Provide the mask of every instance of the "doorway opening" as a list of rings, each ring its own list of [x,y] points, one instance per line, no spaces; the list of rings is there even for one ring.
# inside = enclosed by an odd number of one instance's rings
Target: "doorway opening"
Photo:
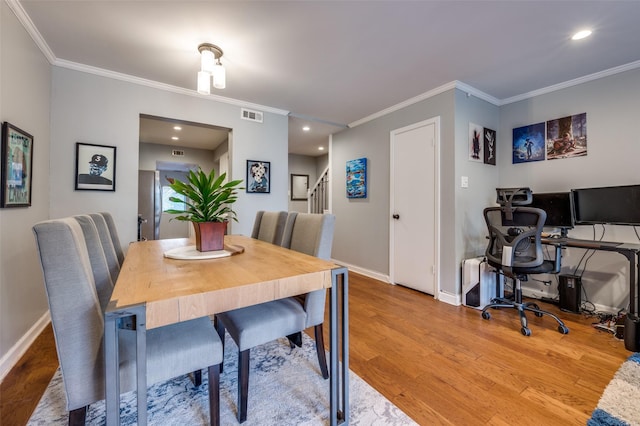
[[[189,237],[192,230],[191,223],[171,220],[172,216],[162,212],[171,207],[167,206],[170,191],[167,178],[184,180],[188,171],[200,167],[207,173],[213,168],[217,175],[230,171],[230,161],[229,154],[232,129],[206,124],[141,114],[140,119],[139,147],[138,200],[138,238],[144,240]]]

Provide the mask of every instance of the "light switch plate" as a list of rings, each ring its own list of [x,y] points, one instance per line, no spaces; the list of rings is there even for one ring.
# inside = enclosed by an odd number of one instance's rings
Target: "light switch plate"
[[[461,187],[464,188],[468,188],[469,186],[469,180],[468,176],[461,176]]]

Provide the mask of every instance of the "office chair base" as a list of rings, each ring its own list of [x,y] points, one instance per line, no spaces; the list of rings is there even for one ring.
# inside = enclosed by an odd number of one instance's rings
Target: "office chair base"
[[[525,336],[531,336],[531,331],[528,327],[528,322],[524,311],[532,311],[537,317],[541,317],[545,315],[549,316],[556,320],[558,324],[558,332],[562,334],[568,334],[569,330],[563,322],[562,320],[552,313],[547,311],[541,310],[536,303],[532,302],[521,303],[502,298],[495,298],[481,311],[482,318],[487,320],[491,318],[491,315],[488,311],[489,308],[513,308],[518,310],[521,324],[521,333]]]

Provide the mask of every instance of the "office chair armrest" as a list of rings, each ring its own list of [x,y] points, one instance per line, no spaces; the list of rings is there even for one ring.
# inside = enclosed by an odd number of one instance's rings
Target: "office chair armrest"
[[[557,243],[552,243],[555,249],[554,270],[550,273],[556,274],[560,272],[561,268],[561,257],[562,249],[564,245],[565,244]]]

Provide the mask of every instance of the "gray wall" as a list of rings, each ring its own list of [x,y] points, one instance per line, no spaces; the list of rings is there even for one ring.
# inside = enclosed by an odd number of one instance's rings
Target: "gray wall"
[[[240,106],[217,102],[205,97],[171,92],[72,70],[51,66],[4,2],[1,2],[1,52],[0,118],[21,128],[34,136],[33,189],[32,207],[26,208],[0,209],[0,352],[2,372],[11,367],[47,319],[47,305],[31,227],[40,220],[97,211],[109,211],[113,214],[124,246],[137,238],[137,176],[139,156],[139,114],[147,114],[226,127],[234,130],[230,150],[232,179],[246,179],[246,159],[271,161],[271,194],[248,194],[242,192],[236,205],[239,223],[234,225],[233,232],[250,235],[256,210],[286,210],[288,182],[288,121],[287,116],[265,111],[263,124],[240,119]],[[117,146],[116,192],[74,191],[75,142]]]
[[[454,194],[456,139],[454,123],[455,91],[450,90],[420,102],[333,135],[331,153],[332,209],[336,217],[336,224],[332,257],[347,264],[355,266],[365,272],[375,276],[388,277],[389,271],[390,131],[434,117],[440,116],[441,154],[440,172],[441,196],[440,205],[441,217],[440,272],[441,290],[455,295],[457,286],[456,275],[459,268],[456,263],[454,234],[456,201]],[[367,157],[367,199],[346,199],[345,165],[348,160]]]
[[[500,186],[529,186],[536,192],[566,191],[572,188],[581,188],[635,184],[639,184],[638,160],[640,156],[640,146],[638,132],[638,122],[640,111],[640,69],[635,69],[501,107],[500,111],[499,150]],[[511,164],[511,129],[584,112],[587,114],[587,156],[574,158],[549,160],[531,163]],[[628,269],[624,256],[611,253],[597,252],[589,261],[583,277],[583,283],[589,300],[604,307],[623,308],[627,305]],[[640,243],[632,227],[606,225],[604,240]],[[563,273],[574,273],[576,264],[585,252],[579,249],[567,249],[563,259]],[[557,295],[556,279],[550,287],[530,281],[525,286],[536,295]],[[569,232],[571,237],[593,239],[594,228],[590,226],[581,226]],[[601,235],[603,227],[595,226],[596,239]]]
[[[51,68],[47,61],[5,2],[0,2],[0,121],[8,122],[32,135],[34,139],[32,185],[32,206],[27,208],[0,208],[0,378],[20,356],[19,349],[11,350],[21,338],[32,339],[39,330],[32,330],[35,324],[46,323],[47,304],[33,235],[31,230],[32,224],[49,218],[49,163]]]
[[[145,143],[140,143],[139,154],[139,170],[156,170],[157,161],[192,164],[197,164],[207,173],[217,164],[214,150],[207,150],[157,144]],[[184,152],[184,156],[180,157],[175,157],[171,155],[171,149],[179,149]],[[215,172],[218,177],[219,171],[216,167]]]
[[[136,239],[139,114],[146,114],[225,127],[233,130],[233,136],[230,142],[231,172],[233,179],[246,179],[246,159],[271,161],[271,194],[248,194],[242,191],[235,206],[239,222],[233,226],[233,233],[250,234],[256,210],[283,210],[287,208],[287,179],[288,123],[287,116],[264,112],[264,123],[256,123],[240,119],[240,106],[216,102],[206,97],[183,95],[67,69],[53,67],[51,180],[60,184],[51,187],[52,204],[51,209],[52,218],[98,210],[112,211],[124,245]],[[111,193],[73,190],[74,145],[77,141],[117,146],[117,190]]]
[[[495,203],[495,189],[498,185],[499,167],[469,160],[469,124],[471,123],[498,131],[499,121],[499,110],[496,106],[460,90],[456,90],[455,100],[456,120],[456,171],[454,181],[456,203],[455,218],[455,249],[457,266],[461,264],[462,260],[484,254],[486,246],[486,227],[483,217],[483,209]],[[461,176],[468,177],[469,184],[468,188],[461,188]],[[497,131],[497,141],[511,136]],[[497,159],[506,154],[497,152]],[[441,238],[449,238],[444,233]],[[456,282],[460,282],[459,273]]]
[[[309,186],[311,187],[316,181],[318,176],[317,174],[316,157],[300,155],[289,154],[288,158],[289,160],[289,180],[288,184],[289,192],[289,196],[288,207],[289,211],[306,212],[308,211],[308,201],[292,201],[290,196],[291,192],[291,174],[298,174],[309,175]]]

